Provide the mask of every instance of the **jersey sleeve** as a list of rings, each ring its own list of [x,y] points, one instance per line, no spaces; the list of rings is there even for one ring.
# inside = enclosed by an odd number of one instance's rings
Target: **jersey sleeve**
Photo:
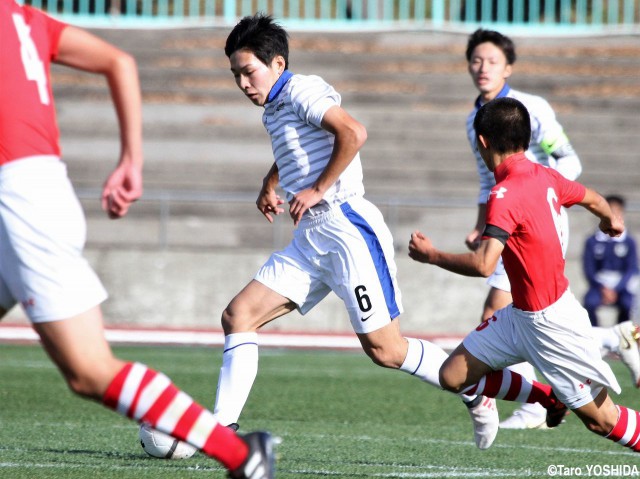
[[[549,103],[543,97],[533,97],[532,120],[532,140],[540,145],[545,154],[550,157],[550,166],[557,170],[565,177],[571,180],[575,180],[582,173],[582,166],[580,160],[572,146],[562,126],[558,121],[554,111]]]
[[[486,221],[486,225],[492,225],[492,228],[496,228],[500,230],[505,234],[509,236],[516,230],[518,223],[518,203],[517,192],[508,190],[498,183],[490,192],[487,204]],[[486,229],[482,236],[486,235]]]
[[[59,42],[62,32],[68,25],[51,17],[42,11],[31,7],[25,4],[24,9],[25,17],[30,17],[35,21],[42,22],[45,26],[46,34],[48,38],[49,52],[49,60],[52,61],[57,57],[58,52]]]
[[[550,169],[547,171],[555,178],[556,192],[558,196],[558,200],[561,205],[568,208],[578,203],[584,199],[586,192],[586,187],[580,183],[567,179],[558,172]]]
[[[332,86],[328,84],[318,76],[308,76],[293,86],[291,92],[291,99],[293,108],[296,113],[302,120],[319,128],[321,128],[322,119],[327,110],[333,106],[340,106],[341,102],[341,97]]]

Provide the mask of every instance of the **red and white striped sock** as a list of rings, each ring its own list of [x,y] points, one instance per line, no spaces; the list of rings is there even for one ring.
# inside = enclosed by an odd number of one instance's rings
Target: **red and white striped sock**
[[[618,405],[616,405],[619,411],[618,421],[610,433],[604,437],[631,449],[636,452],[640,452],[640,413],[634,410]]]
[[[478,383],[467,388],[462,393],[468,395],[482,395],[493,398],[524,403],[539,403],[546,408],[554,406],[558,401],[553,394],[550,386],[536,381],[530,381],[519,374],[505,368],[504,370],[494,371],[482,377]]]
[[[156,429],[191,444],[219,461],[230,470],[238,468],[246,459],[249,451],[247,444],[230,429],[219,424],[212,413],[197,403],[189,396],[174,385],[169,378],[139,363],[127,363],[112,381],[104,395],[103,400],[104,405],[122,414],[139,422],[146,422]]]

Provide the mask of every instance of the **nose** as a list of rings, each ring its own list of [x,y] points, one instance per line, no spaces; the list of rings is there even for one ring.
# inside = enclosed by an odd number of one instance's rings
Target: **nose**
[[[245,90],[249,87],[249,82],[246,76],[242,75],[241,75],[237,77],[237,83],[240,89],[244,91]]]

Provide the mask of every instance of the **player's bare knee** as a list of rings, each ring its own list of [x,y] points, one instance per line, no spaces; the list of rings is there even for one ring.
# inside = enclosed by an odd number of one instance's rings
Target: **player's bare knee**
[[[225,334],[230,334],[233,328],[234,321],[234,317],[233,310],[229,306],[222,312],[221,323],[222,327]]]
[[[455,393],[459,393],[463,390],[464,386],[464,382],[450,368],[442,367],[439,372],[439,381],[442,388]]]
[[[226,335],[230,334],[255,330],[259,326],[259,322],[256,318],[256,315],[250,311],[229,305],[222,313],[221,322],[223,330]]]
[[[389,349],[381,348],[366,348],[365,351],[370,359],[377,365],[382,367],[395,369],[399,368],[402,364],[404,358],[400,358],[398,354],[393,351]]]

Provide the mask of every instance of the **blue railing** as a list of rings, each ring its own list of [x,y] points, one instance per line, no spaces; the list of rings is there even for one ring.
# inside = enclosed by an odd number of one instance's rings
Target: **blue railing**
[[[640,28],[640,0],[25,0],[30,4],[66,19],[73,18],[76,23],[93,24],[107,23],[161,26],[165,24],[210,24],[233,25],[240,17],[260,11],[272,14],[287,26],[310,28],[422,28],[426,26],[436,28],[464,26],[468,24],[493,24],[529,27],[533,30],[540,27],[601,29],[637,32]]]

